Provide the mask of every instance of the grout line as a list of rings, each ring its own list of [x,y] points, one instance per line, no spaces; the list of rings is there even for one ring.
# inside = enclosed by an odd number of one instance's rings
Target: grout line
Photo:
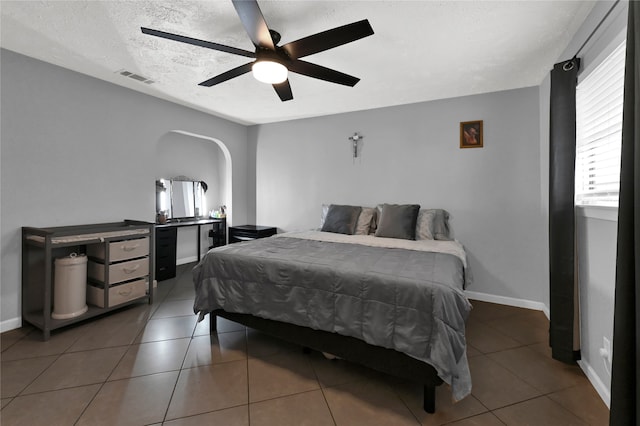
[[[334,416],[333,410],[332,410],[325,393],[325,387],[323,387],[320,379],[318,376],[317,370],[314,366],[312,361],[310,360],[311,367],[313,371],[319,386],[322,395],[326,405],[328,409],[332,420],[335,426],[337,425],[337,422]]]

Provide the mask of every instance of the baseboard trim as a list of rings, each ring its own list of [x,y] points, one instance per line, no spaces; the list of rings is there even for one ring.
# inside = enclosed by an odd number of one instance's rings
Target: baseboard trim
[[[22,322],[20,317],[10,319],[6,320],[0,322],[0,333],[1,333],[15,329],[19,328],[22,326]]]
[[[606,385],[602,381],[594,369],[590,365],[589,363],[584,360],[581,360],[576,362],[583,371],[591,383],[594,388],[608,408],[610,409],[610,391]]]
[[[514,298],[489,294],[470,291],[465,291],[465,295],[470,299],[499,304],[536,310],[541,311],[549,318],[549,314],[547,306],[544,303],[523,299]]]

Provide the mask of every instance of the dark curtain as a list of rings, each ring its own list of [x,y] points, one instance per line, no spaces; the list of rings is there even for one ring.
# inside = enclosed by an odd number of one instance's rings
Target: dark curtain
[[[575,96],[580,59],[575,58],[555,65],[551,73],[550,124],[549,221],[550,304],[550,322],[549,343],[552,349],[553,358],[568,363],[574,363],[579,357],[579,350],[574,343],[579,337],[575,320],[578,307],[576,296],[577,287],[575,253],[575,216],[574,212],[576,139],[576,101]]]
[[[614,340],[611,391],[610,425],[640,425],[638,411],[640,407],[640,3],[630,0],[628,21],[625,72],[622,147],[618,225],[614,325]]]

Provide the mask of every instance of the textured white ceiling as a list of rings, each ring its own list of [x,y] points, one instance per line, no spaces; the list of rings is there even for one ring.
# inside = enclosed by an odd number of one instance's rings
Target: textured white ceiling
[[[363,19],[369,20],[375,32],[373,36],[304,58],[309,61],[361,78],[354,88],[334,84],[291,73],[289,77],[294,97],[293,101],[281,102],[272,87],[256,81],[250,73],[209,88],[198,86],[199,82],[252,60],[247,58],[141,34],[142,26],[215,42],[254,51],[230,0],[187,1],[4,1],[0,3],[1,23],[0,45],[4,48],[142,92],[245,124],[256,124],[360,110],[538,85],[549,71],[593,6],[594,2],[564,1],[259,1],[266,23],[282,35],[282,44],[325,30]],[[122,76],[117,72],[123,68],[155,81],[150,85]]]

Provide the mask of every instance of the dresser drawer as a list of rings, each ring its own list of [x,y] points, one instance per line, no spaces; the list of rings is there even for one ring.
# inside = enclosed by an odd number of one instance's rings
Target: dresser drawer
[[[149,255],[149,237],[145,237],[143,238],[119,241],[108,243],[109,245],[110,262],[119,261]],[[105,261],[105,244],[92,244],[87,246],[87,255]]]
[[[149,275],[149,258],[147,257],[124,262],[107,265],[105,266],[109,268],[109,285],[116,283],[130,280],[148,275]],[[88,276],[92,279],[104,283],[105,265],[94,261],[89,261],[88,266]]]
[[[148,283],[149,282],[145,279],[138,280],[114,286],[109,287],[108,302],[108,306],[105,306],[104,301],[104,290],[105,289],[91,285],[87,285],[87,302],[102,308],[111,307],[145,296]]]

